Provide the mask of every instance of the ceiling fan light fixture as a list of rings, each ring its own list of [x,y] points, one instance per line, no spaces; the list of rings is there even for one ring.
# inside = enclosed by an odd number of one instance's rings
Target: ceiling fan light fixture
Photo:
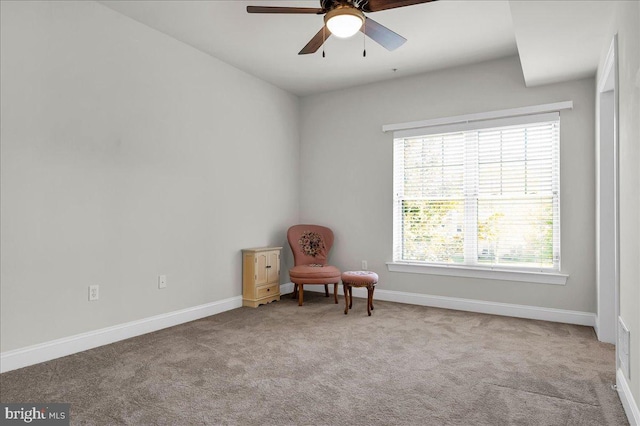
[[[340,6],[328,12],[324,17],[325,23],[331,34],[339,38],[348,38],[356,34],[362,26],[364,22],[364,16],[362,12],[354,7],[344,6]]]

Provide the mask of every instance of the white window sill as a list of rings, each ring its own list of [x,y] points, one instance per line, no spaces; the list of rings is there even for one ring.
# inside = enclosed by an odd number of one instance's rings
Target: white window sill
[[[500,280],[559,285],[565,285],[569,275],[554,272],[528,271],[477,267],[459,266],[437,265],[430,265],[414,263],[394,262],[387,262],[389,272],[396,272],[437,275]]]

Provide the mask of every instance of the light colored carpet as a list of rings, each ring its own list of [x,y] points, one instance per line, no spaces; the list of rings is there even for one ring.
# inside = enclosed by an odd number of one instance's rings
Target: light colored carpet
[[[614,381],[614,346],[598,342],[592,328],[375,301],[372,317],[367,317],[365,299],[355,299],[353,310],[345,317],[343,299],[339,305],[320,294],[305,292],[305,306],[300,307],[286,295],[282,301],[254,309],[243,308],[59,359],[0,375],[0,402],[70,402],[72,424],[265,425],[628,425],[617,393],[610,388]]]

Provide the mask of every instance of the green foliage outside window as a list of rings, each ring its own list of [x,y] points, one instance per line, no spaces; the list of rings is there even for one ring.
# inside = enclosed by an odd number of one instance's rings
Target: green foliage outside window
[[[436,201],[424,200],[403,200],[403,259],[408,260],[432,262],[460,263],[464,261],[463,245],[464,241],[463,219],[464,213],[464,200],[440,200]]]

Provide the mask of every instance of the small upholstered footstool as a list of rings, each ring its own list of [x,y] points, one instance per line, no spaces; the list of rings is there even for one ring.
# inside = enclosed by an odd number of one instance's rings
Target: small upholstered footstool
[[[369,316],[371,316],[371,310],[373,310],[373,294],[378,280],[378,276],[376,273],[369,271],[345,271],[341,276],[345,298],[345,315],[348,314],[348,310],[352,307],[352,287],[366,287],[368,292],[367,303],[367,311]]]

